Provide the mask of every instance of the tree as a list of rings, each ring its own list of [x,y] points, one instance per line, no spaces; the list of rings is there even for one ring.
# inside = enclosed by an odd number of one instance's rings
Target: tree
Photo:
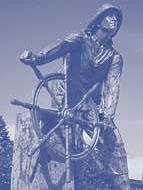
[[[5,121],[4,121],[2,116],[0,116],[0,189],[3,190],[10,190],[11,182],[11,175],[12,159],[12,152],[13,144],[9,137],[8,132],[7,130]]]

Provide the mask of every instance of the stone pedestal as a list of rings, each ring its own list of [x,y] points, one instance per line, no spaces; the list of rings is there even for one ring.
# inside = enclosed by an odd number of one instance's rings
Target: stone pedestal
[[[30,112],[26,112],[28,113],[21,113],[17,115],[17,122],[16,126],[14,143],[13,158],[12,176],[11,179],[12,183],[11,190],[63,190],[65,189],[64,185],[65,181],[65,164],[54,160],[49,160],[51,161],[47,162],[48,172],[47,174],[48,178],[47,184],[43,173],[43,171],[40,164],[37,165],[37,170],[36,168],[35,176],[32,182],[30,182],[30,178],[36,163],[39,153],[39,151],[36,152],[32,158],[29,158],[28,153],[32,148],[33,147],[37,144],[38,140],[37,136],[34,131],[32,125],[31,115]],[[74,185],[73,180],[72,181],[69,186],[70,186],[69,190],[73,190],[74,189]]]

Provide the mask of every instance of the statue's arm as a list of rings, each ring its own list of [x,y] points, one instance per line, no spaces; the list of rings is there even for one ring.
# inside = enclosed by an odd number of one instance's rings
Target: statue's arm
[[[82,37],[79,33],[77,34],[71,34],[67,37],[61,42],[58,44],[57,44],[51,48],[48,48],[41,51],[40,52],[39,54],[35,55],[31,52],[26,51],[22,54],[20,58],[21,62],[22,62],[27,65],[33,64],[38,65],[42,65],[50,62],[61,57],[63,57],[68,53],[72,51],[74,51],[78,48],[80,48],[81,44]]]
[[[122,71],[123,64],[123,60],[120,54],[115,54],[113,58],[113,60],[110,68],[108,74],[107,78],[104,84],[103,92],[101,100],[101,109],[104,116],[104,118],[113,119],[114,119],[114,117],[115,113],[119,98],[120,84],[121,75]]]
[[[40,52],[39,54],[35,56],[35,64],[38,65],[42,65],[48,63],[61,57],[64,57],[69,51],[70,53],[70,47],[68,43],[64,41],[63,41],[54,47],[45,49],[41,51]]]

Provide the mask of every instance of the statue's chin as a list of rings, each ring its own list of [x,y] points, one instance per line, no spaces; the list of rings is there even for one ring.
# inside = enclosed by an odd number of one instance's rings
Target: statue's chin
[[[116,32],[117,28],[118,27],[111,26],[111,27],[107,29],[109,33],[111,36]]]

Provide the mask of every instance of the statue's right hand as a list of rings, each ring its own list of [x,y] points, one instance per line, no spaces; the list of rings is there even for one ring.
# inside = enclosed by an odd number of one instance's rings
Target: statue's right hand
[[[30,65],[34,63],[36,58],[36,57],[32,52],[25,50],[21,55],[20,57],[20,61],[26,65]]]

